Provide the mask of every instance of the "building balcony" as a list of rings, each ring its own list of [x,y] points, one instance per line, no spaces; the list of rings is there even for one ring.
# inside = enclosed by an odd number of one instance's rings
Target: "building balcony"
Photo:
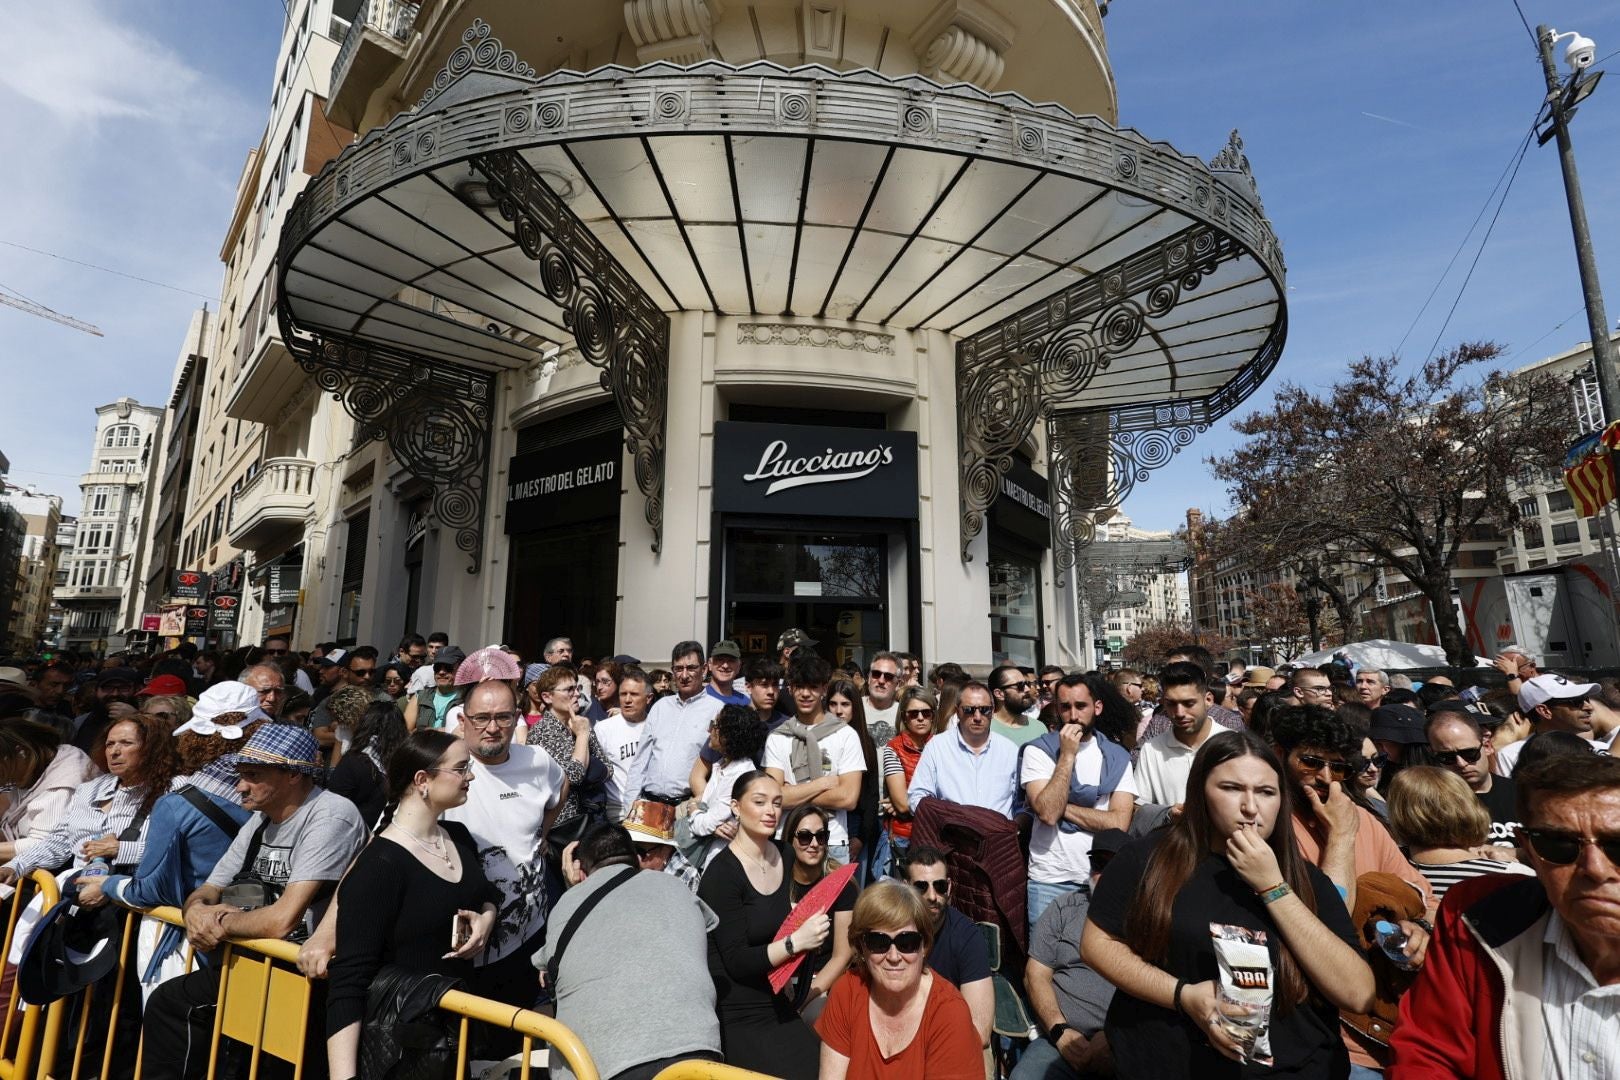
[[[65,605],[82,602],[117,601],[122,598],[123,590],[121,586],[112,585],[96,586],[84,586],[60,586],[53,588],[52,597],[54,602]]]
[[[256,343],[235,379],[225,407],[226,414],[234,418],[275,427],[283,409],[302,389],[308,377],[275,331],[273,323]]]
[[[314,507],[313,481],[314,462],[296,458],[272,458],[265,461],[259,473],[236,494],[230,511],[227,532],[230,543],[240,549],[255,550],[268,546],[302,528]]]
[[[373,94],[388,80],[403,58],[420,5],[412,0],[368,0],[350,24],[333,65],[326,114],[334,122],[351,129],[357,127]]]

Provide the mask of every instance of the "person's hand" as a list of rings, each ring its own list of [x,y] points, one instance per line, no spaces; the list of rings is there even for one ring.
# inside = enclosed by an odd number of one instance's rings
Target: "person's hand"
[[[19,878],[19,874],[15,868],[8,866],[0,866],[0,885],[4,885],[8,886],[15,885]]]
[[[443,958],[470,959],[483,951],[487,944],[496,919],[496,912],[492,907],[478,912],[459,910],[457,916],[468,921],[470,928],[470,936],[460,947],[446,954]]]
[[[1503,863],[1515,863],[1520,862],[1518,849],[1501,845],[1485,844],[1470,850],[1473,857],[1491,860]]]
[[[1074,1071],[1083,1075],[1090,1067],[1090,1042],[1084,1035],[1070,1027],[1062,1033],[1056,1043],[1056,1049]]]
[[[1493,666],[1509,678],[1514,679],[1518,678],[1518,661],[1507,654],[1500,654],[1493,660]]]
[[[829,936],[831,928],[831,919],[827,913],[820,913],[810,918],[790,935],[796,953],[812,952],[819,949]]]
[[[119,848],[119,842],[115,836],[109,835],[99,839],[87,841],[81,846],[84,856],[87,860],[99,857],[111,860],[117,856]]]
[[[880,816],[893,816],[894,812],[894,807],[892,801],[887,797],[881,797],[879,805]]]
[[[1270,888],[1283,880],[1275,852],[1255,827],[1239,827],[1226,841],[1226,855],[1229,863],[1251,889],[1257,892]]]
[[[221,924],[224,915],[241,910],[230,905],[211,905],[198,903],[187,910],[184,917],[187,938],[194,948],[203,951],[212,951],[225,939],[226,934]]]
[[[1218,1052],[1235,1061],[1242,1061],[1243,1055],[1241,1048],[1222,1026],[1219,1019],[1221,1015],[1236,1017],[1248,1015],[1252,1011],[1250,1007],[1220,1002],[1216,982],[1212,981],[1185,985],[1181,1000],[1183,1011]]]
[[[577,739],[588,738],[592,730],[589,719],[581,713],[575,712],[567,717],[566,723],[571,734]]]
[[[1180,819],[1184,812],[1184,803],[1178,803],[1171,806],[1168,811],[1167,820],[1170,823],[1174,823]]]
[[[105,905],[108,901],[103,888],[105,876],[91,875],[86,877],[81,877],[76,880],[77,895],[76,902],[78,907],[92,909]]]
[[[586,875],[580,867],[576,855],[580,841],[571,841],[564,848],[560,857],[561,870],[568,888],[578,884],[584,880]]]
[[[1414,970],[1422,967],[1430,940],[1430,933],[1417,923],[1401,919],[1397,924],[1407,936],[1407,942],[1403,951]]]
[[[323,934],[322,929],[326,924],[323,919],[323,925],[298,949],[297,966],[302,974],[311,979],[323,979],[327,977],[329,962],[335,954],[335,927],[329,932]]]
[[[732,818],[718,826],[715,830],[715,835],[725,840],[730,841],[736,837],[738,830],[738,823],[736,819]]]
[[[1074,757],[1078,752],[1086,734],[1086,729],[1083,725],[1076,723],[1069,723],[1062,726],[1059,731],[1060,741],[1060,756]]]
[[[116,722],[128,719],[138,713],[136,707],[126,702],[116,701],[107,705],[107,714],[110,722]]]
[[[1343,785],[1337,781],[1331,781],[1327,798],[1323,799],[1314,786],[1306,786],[1305,791],[1306,798],[1317,819],[1323,823],[1332,834],[1354,837],[1359,827],[1359,816],[1356,812],[1357,807],[1345,791]]]

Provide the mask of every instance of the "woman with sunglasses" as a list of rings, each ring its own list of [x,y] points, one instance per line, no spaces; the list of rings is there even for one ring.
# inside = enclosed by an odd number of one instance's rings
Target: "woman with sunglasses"
[[[192,705],[186,697],[178,695],[159,695],[143,699],[140,712],[165,720],[174,728],[183,727],[192,717]]]
[[[1356,801],[1386,823],[1389,819],[1389,806],[1379,788],[1383,770],[1389,764],[1389,758],[1369,737],[1363,737],[1360,754],[1352,761],[1355,769],[1350,778],[1351,792]]]
[[[855,904],[847,936],[856,960],[852,971],[836,983],[816,1028],[822,1039],[820,1080],[983,1080],[985,1060],[969,1007],[956,987],[927,968],[926,957],[934,942],[933,922],[916,891],[888,880],[868,887]]]
[[[336,952],[330,963],[327,1014],[327,1051],[331,1077],[353,1078],[357,1073],[362,1033],[374,980],[388,968],[415,974],[468,979],[494,925],[500,895],[485,876],[476,843],[464,824],[439,820],[443,812],[465,804],[473,773],[468,743],[447,732],[426,728],[412,732],[386,761],[389,802],[375,840],[361,852],[337,889]]]
[[[1489,811],[1464,781],[1453,772],[1434,766],[1414,766],[1399,773],[1390,784],[1389,796],[1390,826],[1414,867],[1429,881],[1438,902],[1454,884],[1472,877],[1495,873],[1534,874],[1522,863],[1495,858],[1486,849],[1491,822]],[[1496,852],[1512,852],[1499,847]]]
[[[813,1023],[825,1004],[825,994],[849,966],[853,954],[848,941],[850,918],[859,890],[851,880],[828,909],[832,919],[831,936],[801,964],[789,989],[790,995],[807,1022]],[[830,813],[812,804],[803,804],[790,812],[783,827],[783,838],[791,859],[789,901],[795,908],[808,892],[839,864],[828,855]]]
[[[889,806],[888,829],[890,856],[885,866],[873,866],[873,876],[881,876],[889,872],[890,866],[903,863],[910,844],[912,819],[907,792],[924,747],[935,731],[937,704],[934,692],[922,687],[907,687],[899,696],[896,716],[900,723],[900,732],[883,747],[881,753],[881,771]]]
[[[792,877],[774,837],[782,814],[782,784],[762,768],[743,774],[734,784],[732,806],[738,825],[737,835],[711,861],[698,886],[698,896],[714,912],[718,923],[709,935],[709,969],[715,983],[723,1053],[728,1065],[790,1080],[811,1080],[815,1077],[820,1045],[813,1030],[804,1022],[787,996],[772,990],[769,975],[799,954],[813,954],[828,938],[832,920],[824,913],[809,917],[791,933],[778,939],[778,933],[790,915]]]
[[[1250,732],[1224,732],[1209,739],[1196,754],[1188,779],[1183,813],[1172,825],[1128,846],[1111,861],[1094,894],[1080,948],[1086,963],[1117,987],[1105,1026],[1118,1075],[1162,1078],[1251,1076],[1228,1020],[1244,1018],[1246,1010],[1220,1003],[1217,955],[1212,929],[1216,924],[1264,933],[1274,996],[1269,1015],[1270,1047],[1278,1074],[1343,1079],[1350,1069],[1339,1027],[1338,1010],[1366,1011],[1375,991],[1372,973],[1358,951],[1357,936],[1334,883],[1303,858],[1290,827],[1294,791],[1275,752]]]

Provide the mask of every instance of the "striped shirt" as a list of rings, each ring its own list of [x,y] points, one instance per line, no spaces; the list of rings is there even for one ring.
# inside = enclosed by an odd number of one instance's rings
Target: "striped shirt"
[[[48,838],[18,855],[6,864],[22,877],[37,869],[55,870],[71,865],[76,868],[90,862],[81,854],[85,842],[121,834],[133,821],[144,794],[144,787],[121,787],[117,777],[107,774],[81,784],[75,791],[65,814]],[[120,842],[117,856],[109,861],[114,865],[135,865],[139,863],[145,844],[145,823],[143,819],[141,835],[136,841]]]
[[[1508,874],[1533,875],[1533,870],[1521,863],[1503,862],[1487,858],[1474,858],[1452,863],[1438,864],[1410,860],[1412,864],[1430,882],[1437,904],[1451,886],[1470,878],[1487,874]]]
[[[1544,955],[1541,1008],[1545,1037],[1541,1076],[1558,1080],[1609,1080],[1620,1075],[1620,1040],[1615,1037],[1620,1028],[1620,985],[1599,986],[1585,963],[1580,959],[1566,925],[1556,911],[1549,914],[1543,939]]]

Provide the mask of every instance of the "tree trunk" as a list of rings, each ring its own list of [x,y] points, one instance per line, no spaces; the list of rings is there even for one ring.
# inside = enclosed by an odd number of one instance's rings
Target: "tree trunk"
[[[1448,665],[1458,668],[1468,668],[1474,665],[1476,659],[1470,648],[1450,596],[1450,579],[1444,577],[1438,582],[1424,582],[1422,592],[1431,604],[1432,615],[1441,647],[1445,650]]]

